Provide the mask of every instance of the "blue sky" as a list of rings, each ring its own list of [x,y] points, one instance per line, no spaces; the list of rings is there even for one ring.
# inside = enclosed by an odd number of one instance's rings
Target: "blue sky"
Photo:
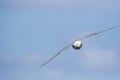
[[[77,51],[71,48],[65,51],[59,56],[51,62],[42,68],[39,68],[41,64],[48,59],[53,55],[59,50],[68,44],[76,39],[80,38],[89,33],[98,31],[120,24],[120,0],[28,0],[0,0],[0,58],[0,80],[120,80],[120,48],[120,35],[119,37],[120,32],[120,28],[115,29],[111,31],[98,35],[83,42],[83,48]]]

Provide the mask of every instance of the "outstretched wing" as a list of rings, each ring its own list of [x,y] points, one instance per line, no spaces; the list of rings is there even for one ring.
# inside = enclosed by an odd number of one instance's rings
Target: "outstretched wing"
[[[79,39],[76,40],[81,40],[92,37],[93,36],[97,35],[104,32],[111,30],[115,28],[120,27],[120,25],[117,25],[106,29],[99,32],[95,32],[87,35]]]
[[[65,50],[71,46],[73,44],[70,44],[68,45],[63,48],[56,54],[47,61],[40,66],[41,67],[42,67],[52,60],[53,59],[60,54],[61,54],[61,52]]]
[[[99,32],[95,32],[87,35],[79,39],[76,39],[78,40],[82,40],[88,38],[89,38],[98,34],[111,30],[119,26],[119,25],[115,26],[114,26],[110,28],[103,30]],[[71,46],[72,44],[72,43],[68,45],[63,48],[59,51],[58,52],[57,54],[56,54],[47,61],[40,66],[41,67],[42,67],[52,60],[57,56],[60,54],[61,54],[61,52],[65,50]],[[75,40],[75,41],[76,41],[76,40]]]

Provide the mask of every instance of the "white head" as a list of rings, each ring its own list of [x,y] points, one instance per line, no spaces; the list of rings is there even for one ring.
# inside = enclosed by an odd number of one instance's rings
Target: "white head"
[[[73,46],[73,48],[78,50],[78,49],[82,48],[82,43],[80,39],[79,41],[77,41],[73,42],[72,48]]]

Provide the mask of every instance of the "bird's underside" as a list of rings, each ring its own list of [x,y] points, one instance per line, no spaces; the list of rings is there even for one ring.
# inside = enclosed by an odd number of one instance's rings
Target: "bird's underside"
[[[117,26],[114,26],[110,28],[103,30],[99,32],[96,32],[86,35],[83,37],[74,41],[70,44],[66,46],[60,50],[52,57],[40,66],[41,67],[42,67],[52,60],[57,56],[60,54],[61,54],[61,52],[72,46],[74,49],[78,50],[82,48],[82,40],[86,39],[99,34],[113,29],[119,27],[119,25],[115,25]]]

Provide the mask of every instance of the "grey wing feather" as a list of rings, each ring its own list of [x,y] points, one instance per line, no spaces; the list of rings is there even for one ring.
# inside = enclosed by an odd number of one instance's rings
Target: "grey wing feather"
[[[99,32],[95,32],[87,35],[81,38],[82,39],[76,39],[78,40],[82,40],[86,38],[89,38],[98,34],[111,30],[119,26],[119,25],[115,26],[114,26],[110,28],[103,30]],[[56,54],[47,61],[40,66],[41,67],[42,67],[52,60],[57,56],[61,54],[61,52],[65,50],[72,45],[72,43],[68,45],[63,48]],[[75,41],[76,41],[76,40],[75,39]]]
[[[119,27],[120,27],[120,25],[115,25],[117,26],[114,26],[110,28],[103,30],[99,32],[95,32],[87,35],[83,37],[80,39],[77,40],[82,40],[86,38],[90,38],[91,37],[99,34],[113,29]]]
[[[43,64],[39,67],[42,67],[52,60],[57,56],[60,54],[61,54],[61,52],[65,50],[71,46],[73,44],[70,44],[68,45],[63,48],[56,54]]]

